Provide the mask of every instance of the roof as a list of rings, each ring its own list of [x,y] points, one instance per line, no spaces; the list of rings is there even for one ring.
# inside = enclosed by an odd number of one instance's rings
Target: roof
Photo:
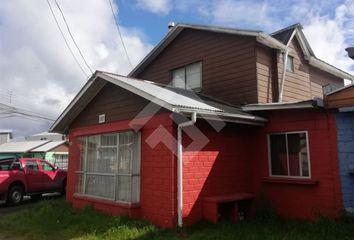
[[[306,109],[319,107],[323,107],[323,103],[322,99],[316,98],[316,99],[304,101],[288,102],[273,103],[259,104],[249,104],[242,107],[243,111],[261,111],[280,110],[301,109]]]
[[[38,133],[31,136],[48,136],[51,135],[49,136],[56,135],[60,135],[61,137],[61,134],[50,132],[40,132],[42,133]]]
[[[49,142],[45,144],[31,150],[31,152],[47,152],[65,143],[67,141],[53,141]]]
[[[328,96],[336,93],[339,92],[343,91],[347,89],[352,88],[354,87],[354,83],[350,84],[347,85],[334,90],[326,94]]]
[[[243,112],[240,108],[223,103],[205,95],[197,94],[191,91],[180,89],[159,84],[150,81],[127,77],[111,73],[97,71],[89,80],[69,105],[50,128],[50,131],[63,133],[66,132],[68,127],[71,123],[85,107],[104,86],[108,82],[120,87],[173,112],[188,114],[195,112],[205,118],[216,119],[216,117],[225,121],[230,121],[257,125],[261,125],[267,120],[248,113]]]
[[[155,47],[128,75],[130,77],[137,77],[141,71],[151,63],[184,29],[192,29],[220,33],[231,34],[241,36],[246,36],[255,37],[257,42],[261,43],[269,47],[285,52],[287,48],[286,43],[289,39],[293,31],[297,30],[295,35],[303,52],[305,58],[309,63],[311,65],[317,68],[332,74],[338,77],[346,79],[354,80],[354,76],[335,67],[317,58],[310,46],[302,30],[301,24],[296,24],[280,30],[270,35],[258,30],[249,30],[233,28],[229,28],[205,25],[178,23],[167,34]]]
[[[20,142],[11,142],[5,143],[0,145],[0,153],[21,153],[30,151],[35,148],[39,147],[49,142],[50,141],[22,141]]]
[[[0,129],[0,133],[12,133],[13,131],[9,129]]]

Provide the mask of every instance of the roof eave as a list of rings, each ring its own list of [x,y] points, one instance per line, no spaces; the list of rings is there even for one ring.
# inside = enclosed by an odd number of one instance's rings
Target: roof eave
[[[259,104],[254,104],[246,105],[242,107],[242,110],[251,112],[254,111],[264,111],[281,110],[285,110],[304,109],[308,109],[319,108],[323,107],[323,103],[322,99],[315,99],[313,100],[305,101],[301,102],[289,103],[279,103]]]
[[[312,57],[312,56],[307,60],[309,60],[309,64],[317,68],[327,72],[340,78],[351,80],[354,80],[354,76],[339,69],[318,59],[316,57]]]

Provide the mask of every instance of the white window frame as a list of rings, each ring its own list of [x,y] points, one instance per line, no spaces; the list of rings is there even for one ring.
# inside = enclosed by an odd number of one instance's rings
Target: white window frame
[[[283,132],[279,132],[271,133],[267,134],[268,156],[268,172],[270,177],[285,178],[304,179],[311,179],[311,164],[309,142],[308,131],[304,130],[305,131],[295,131]],[[289,134],[295,134],[297,133],[299,134],[304,133],[306,137],[306,143],[308,158],[308,168],[309,176],[290,176],[289,171],[289,161],[288,146],[287,137],[285,137],[286,143],[287,160],[288,170],[288,175],[278,175],[272,174],[271,151],[271,145],[270,136],[273,135],[283,135],[287,136]],[[302,175],[302,169],[300,166],[300,171]]]
[[[93,198],[112,201],[117,203],[130,204],[136,204],[140,203],[141,183],[141,132],[134,132],[133,130],[129,131],[122,131],[109,133],[105,133],[83,136],[80,137],[85,137],[86,141],[85,140],[85,145],[84,158],[82,164],[82,170],[78,170],[74,172],[76,176],[81,175],[83,183],[82,186],[82,192],[76,192],[77,181],[75,181],[75,190],[74,194]],[[117,134],[117,155],[119,152],[119,134],[127,132],[132,132],[137,135],[137,156],[136,158],[139,163],[139,174],[133,173],[132,165],[134,159],[130,161],[131,173],[111,173],[87,172],[87,161],[86,163],[88,148],[88,142],[87,140],[89,136],[111,134]],[[86,191],[86,180],[88,175],[103,176],[114,176],[114,182],[115,186],[114,191],[114,197],[112,198],[105,197],[93,195],[85,193]],[[131,191],[130,193],[131,197],[131,201],[123,201],[117,199],[117,192],[118,180],[117,182],[119,176],[129,176],[131,180]],[[133,186],[133,178],[139,176],[140,183],[138,189],[137,188],[138,201],[134,202],[132,201],[133,189],[132,184]],[[117,164],[119,164],[119,158],[118,160]],[[102,147],[107,147],[106,145]],[[101,142],[101,137],[100,140]]]
[[[292,74],[295,70],[294,61],[294,57],[290,55],[287,55],[287,66],[286,64],[285,68],[287,72],[292,72]],[[291,61],[291,68],[288,68],[288,65]]]
[[[203,77],[202,74],[202,61],[195,61],[197,62],[190,63],[183,66],[172,69],[170,75],[171,75],[172,83],[171,81],[172,86],[176,87],[173,82],[173,72],[179,70],[184,70],[184,88],[182,88],[180,89],[192,90],[196,92],[200,92],[202,88],[202,82]],[[196,88],[187,88],[187,70],[186,70],[188,66],[195,64],[196,64],[199,63],[200,75],[200,86]]]

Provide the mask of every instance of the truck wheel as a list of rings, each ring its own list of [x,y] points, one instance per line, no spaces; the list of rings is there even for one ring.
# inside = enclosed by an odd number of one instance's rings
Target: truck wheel
[[[24,191],[22,187],[21,186],[17,186],[15,185],[10,188],[7,199],[7,202],[12,205],[17,205],[21,203],[23,199]]]

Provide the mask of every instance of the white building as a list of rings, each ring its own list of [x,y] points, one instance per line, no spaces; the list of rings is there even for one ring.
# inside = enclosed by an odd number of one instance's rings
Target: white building
[[[12,130],[6,129],[0,129],[0,144],[6,143],[11,141],[9,140],[11,140],[13,136],[12,134]]]

